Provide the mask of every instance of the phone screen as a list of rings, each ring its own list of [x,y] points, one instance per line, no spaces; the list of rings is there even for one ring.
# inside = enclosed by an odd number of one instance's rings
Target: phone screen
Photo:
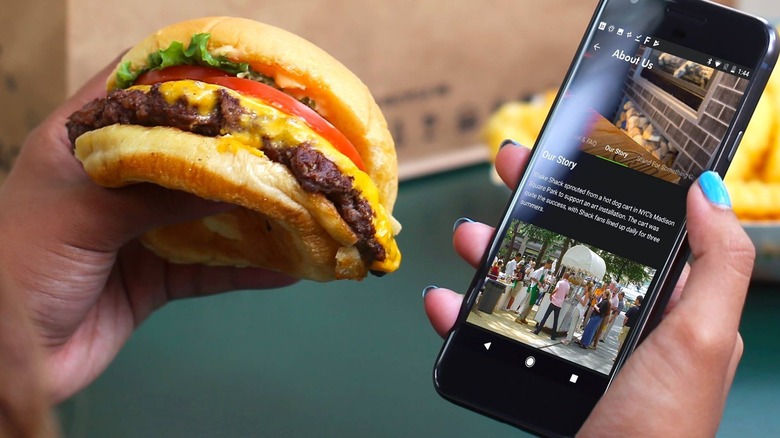
[[[499,385],[526,389],[531,397],[556,398],[581,407],[574,422],[583,420],[608,385],[624,358],[620,353],[635,345],[653,307],[668,298],[670,274],[682,268],[686,197],[689,187],[704,170],[725,167],[744,129],[746,95],[752,95],[754,77],[768,75],[762,61],[767,43],[745,50],[743,41],[730,40],[731,49],[708,30],[721,21],[723,32],[739,33],[742,25],[720,17],[696,15],[669,5],[677,2],[647,0],[602,2],[534,149],[534,153],[467,297],[464,309],[465,318],[449,338],[443,352],[471,364],[473,382],[458,389],[473,398],[493,397],[481,410],[507,421],[503,409],[521,409],[499,390],[489,389],[490,380],[502,376]],[[441,356],[436,377],[441,391],[447,393],[447,369]],[[636,306],[638,297],[643,303],[632,312],[633,329],[622,330],[626,310]]]

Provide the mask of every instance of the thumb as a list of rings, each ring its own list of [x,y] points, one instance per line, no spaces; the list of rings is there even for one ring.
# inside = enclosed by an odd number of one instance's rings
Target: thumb
[[[107,189],[90,182],[73,155],[72,148],[64,128],[65,120],[75,111],[91,100],[105,95],[105,84],[108,76],[120,59],[120,55],[92,78],[56,110],[43,125],[43,129],[32,137],[24,160],[30,170],[28,177],[37,184],[47,184],[50,190],[41,190],[49,199],[40,203],[51,212],[61,212],[62,236],[70,236],[80,242],[93,242],[95,249],[113,251],[133,238],[152,228],[195,219],[223,212],[235,207],[228,204],[209,201],[187,193],[150,184],[136,184],[117,189]],[[52,143],[61,145],[56,154],[50,152]],[[52,169],[64,169],[53,173]],[[61,207],[52,207],[59,202]],[[52,191],[51,186],[58,186]]]
[[[720,177],[712,172],[704,172],[688,191],[687,206],[689,243],[695,258],[678,302],[659,325],[636,350],[592,412],[579,434],[583,436],[601,436],[614,426],[614,413],[621,409],[626,416],[638,417],[649,412],[659,413],[661,420],[635,424],[636,429],[627,431],[622,435],[665,436],[715,436],[728,392],[742,349],[742,344],[737,329],[752,267],[754,252],[752,245],[731,209],[728,195]],[[652,387],[653,396],[644,398],[642,405],[636,403],[636,395]]]
[[[92,250],[114,251],[132,239],[153,228],[197,219],[227,211],[236,207],[235,205],[207,200],[185,192],[169,189],[149,183],[137,184],[121,188],[104,188],[88,181],[69,201],[71,214],[70,233],[83,233],[74,237],[82,242],[92,242]]]
[[[688,237],[694,260],[678,306],[685,308],[680,313],[705,322],[714,315],[719,315],[719,328],[728,333],[736,333],[752,270],[755,253],[754,247],[731,209],[730,199],[720,176],[713,172],[704,172],[690,189],[687,201],[688,221]]]

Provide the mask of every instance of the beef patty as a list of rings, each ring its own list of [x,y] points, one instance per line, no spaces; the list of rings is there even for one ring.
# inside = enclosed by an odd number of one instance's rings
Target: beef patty
[[[106,97],[94,100],[70,116],[66,124],[69,140],[75,145],[76,138],[87,132],[115,124],[130,124],[150,127],[157,126],[166,126],[205,136],[214,137],[239,130],[241,126],[240,117],[247,112],[240,104],[239,100],[223,89],[218,90],[217,103],[214,109],[204,116],[183,97],[172,103],[168,103],[160,91],[159,84],[151,87],[149,91],[120,89],[111,91]],[[305,143],[293,147],[274,144],[267,138],[263,138],[263,151],[270,160],[286,165],[304,190],[313,193],[320,193],[333,203],[344,220],[358,237],[357,249],[368,265],[375,260],[383,261],[386,257],[385,250],[375,237],[375,228],[372,221],[374,213],[370,205],[352,185],[352,179],[341,173],[335,164],[309,144]]]

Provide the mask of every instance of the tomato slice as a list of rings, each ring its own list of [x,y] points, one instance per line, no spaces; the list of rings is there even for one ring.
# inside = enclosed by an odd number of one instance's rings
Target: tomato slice
[[[140,75],[134,83],[134,85],[151,85],[164,82],[189,79],[203,81],[207,78],[214,77],[231,77],[229,73],[214,67],[186,65],[179,65],[160,69],[150,70]]]
[[[134,84],[139,85],[151,85],[162,82],[190,79],[222,86],[232,89],[240,93],[257,98],[288,114],[302,118],[306,124],[352,161],[360,170],[365,170],[365,166],[359,154],[353,145],[341,132],[315,111],[291,96],[270,86],[252,80],[235,77],[217,68],[200,66],[180,65],[157,70],[151,70],[140,75]]]
[[[252,80],[234,77],[209,77],[201,81],[230,88],[240,93],[258,98],[288,114],[294,115],[303,119],[307,125],[330,143],[338,150],[356,164],[359,169],[365,170],[364,163],[354,146],[341,132],[315,111],[291,96],[270,86]]]

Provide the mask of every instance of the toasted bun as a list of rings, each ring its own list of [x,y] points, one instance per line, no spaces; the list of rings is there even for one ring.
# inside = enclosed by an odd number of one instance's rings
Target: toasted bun
[[[77,139],[75,152],[90,177],[99,184],[108,187],[118,187],[138,182],[148,182],[174,189],[187,191],[204,198],[232,203],[244,207],[197,221],[157,229],[145,234],[143,241],[160,255],[175,262],[244,266],[262,266],[298,277],[320,281],[363,278],[369,270],[352,245],[358,240],[330,202],[321,195],[304,191],[290,176],[287,167],[271,161],[256,149],[245,146],[234,140],[206,137],[165,127],[148,128],[132,125],[113,125],[83,134]]]
[[[376,184],[386,211],[391,214],[397,194],[397,160],[393,142],[382,113],[366,86],[347,68],[327,53],[303,38],[278,28],[247,19],[228,17],[208,17],[174,24],[155,32],[129,51],[119,63],[130,61],[132,70],[138,70],[146,66],[148,55],[168,46],[176,40],[186,45],[195,33],[210,33],[209,50],[212,54],[223,55],[232,60],[247,63],[255,70],[275,78],[278,84],[286,88],[303,88],[306,95],[316,102],[318,111],[352,142],[366,165],[366,171]],[[116,88],[116,69],[109,79],[107,85],[109,90]]]

